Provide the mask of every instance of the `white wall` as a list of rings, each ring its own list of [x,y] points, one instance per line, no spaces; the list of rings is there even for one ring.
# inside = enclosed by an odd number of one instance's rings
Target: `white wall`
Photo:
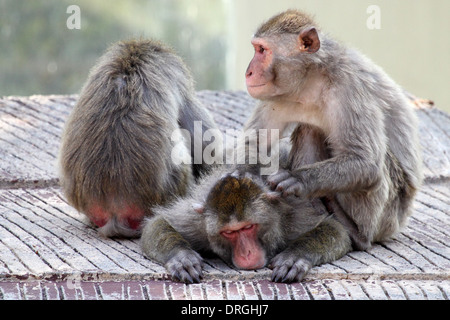
[[[245,89],[244,73],[253,53],[250,43],[250,38],[260,23],[277,13],[290,8],[296,8],[314,15],[321,29],[342,42],[357,48],[386,70],[391,77],[409,91],[421,97],[434,100],[439,108],[450,111],[450,0],[311,0],[225,0],[228,4],[230,18],[228,22],[231,52],[228,62],[230,78],[227,83],[230,89]],[[381,11],[381,28],[373,31],[367,28],[366,22],[370,15],[366,11],[369,5],[378,5]]]

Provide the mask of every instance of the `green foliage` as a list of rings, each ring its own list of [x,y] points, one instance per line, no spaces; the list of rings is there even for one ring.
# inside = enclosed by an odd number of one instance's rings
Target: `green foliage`
[[[192,71],[197,83],[197,89],[216,89],[223,88],[225,84],[225,54],[226,50],[224,5],[222,1],[200,0],[166,0],[162,1],[148,0],[110,0],[43,0],[35,1],[13,0],[0,0],[0,95],[63,94],[78,93],[96,59],[115,41],[137,37],[148,37],[160,40],[172,46],[183,58]],[[81,13],[81,29],[67,29],[66,22],[71,15],[65,12],[70,5],[79,5]]]

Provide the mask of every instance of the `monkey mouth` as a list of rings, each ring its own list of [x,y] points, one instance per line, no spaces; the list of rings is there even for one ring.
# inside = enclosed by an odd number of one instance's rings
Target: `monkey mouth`
[[[267,84],[261,84],[257,85],[247,85],[248,88],[252,88],[265,86]]]

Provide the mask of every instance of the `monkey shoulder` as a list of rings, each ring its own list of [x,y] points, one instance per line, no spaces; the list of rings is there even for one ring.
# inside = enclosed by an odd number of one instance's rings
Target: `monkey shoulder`
[[[153,217],[148,219],[153,219],[162,218],[185,239],[192,244],[199,241],[202,242],[206,242],[207,238],[204,217],[195,211],[193,207],[194,200],[190,197],[185,198],[179,198],[175,200],[170,204],[165,206],[160,206],[152,208]]]
[[[291,240],[292,240],[305,233],[313,229],[323,221],[331,216],[321,203],[319,208],[316,204],[309,200],[300,198],[296,196],[292,195],[281,199],[279,204],[280,208],[280,212],[283,212],[283,226],[286,233]]]

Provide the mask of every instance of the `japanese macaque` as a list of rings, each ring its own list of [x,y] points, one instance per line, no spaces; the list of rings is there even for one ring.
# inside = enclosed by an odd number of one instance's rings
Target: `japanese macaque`
[[[173,279],[189,283],[198,282],[202,279],[202,271],[203,259],[199,253],[212,252],[239,269],[259,269],[269,264],[273,270],[272,281],[281,282],[300,281],[307,273],[311,267],[338,259],[351,249],[351,240],[346,229],[317,199],[311,202],[295,196],[281,197],[280,193],[270,191],[262,177],[247,173],[243,176],[230,174],[220,169],[202,180],[187,197],[178,200],[168,206],[155,209],[155,215],[147,220],[142,233],[141,242],[144,255],[164,265]]]
[[[276,129],[283,133],[294,123],[298,126],[291,136],[293,143],[290,156],[291,162],[289,171],[283,169],[267,178],[272,190],[280,191],[285,196],[294,195],[307,199],[331,197],[342,210],[351,228],[352,240],[359,239],[354,245],[354,249],[367,249],[375,242],[385,240],[396,233],[411,213],[411,205],[422,180],[421,161],[415,113],[400,87],[371,61],[355,50],[347,48],[320,31],[314,21],[304,13],[294,10],[289,10],[273,17],[259,27],[252,40],[255,52],[246,72],[246,82],[249,95],[260,100],[244,130]],[[317,149],[310,145],[310,134],[321,134],[329,157],[319,162],[305,164],[295,159],[309,157],[309,153]],[[248,171],[250,166],[240,166],[240,172]]]
[[[143,217],[151,215],[153,206],[164,204],[174,198],[185,194],[194,178],[207,171],[209,167],[203,163],[187,164],[172,161],[171,157],[175,144],[180,157],[193,157],[195,139],[201,139],[197,143],[204,147],[201,131],[194,137],[194,121],[201,121],[202,131],[217,127],[210,115],[195,97],[192,77],[183,62],[172,50],[160,43],[148,40],[132,40],[115,44],[104,54],[93,68],[82,90],[78,101],[66,123],[59,156],[61,184],[65,195],[71,205],[85,214],[104,236],[139,236]],[[186,129],[191,137],[182,145],[170,138],[177,129]]]
[[[163,206],[154,209],[155,215],[148,219],[142,233],[141,242],[144,255],[158,262],[164,264],[173,279],[189,283],[199,282],[202,277],[203,260],[199,253],[212,252],[239,269],[257,269],[267,266],[273,267],[272,281],[281,282],[301,281],[311,267],[338,259],[352,249],[352,242],[358,243],[362,239],[350,237],[350,231],[354,227],[332,198],[315,199],[310,201],[291,195],[283,198],[280,193],[271,191],[265,180],[266,176],[254,175],[248,172],[242,175],[232,167],[218,167],[210,174],[205,176],[186,197],[179,199],[168,206]],[[295,161],[305,164],[319,161],[328,157],[322,135],[316,131],[304,131],[311,143],[308,150],[313,151],[304,157],[299,156]],[[279,143],[279,152],[270,156],[277,159],[281,167],[285,168],[294,160],[289,157],[290,143],[283,139]]]

